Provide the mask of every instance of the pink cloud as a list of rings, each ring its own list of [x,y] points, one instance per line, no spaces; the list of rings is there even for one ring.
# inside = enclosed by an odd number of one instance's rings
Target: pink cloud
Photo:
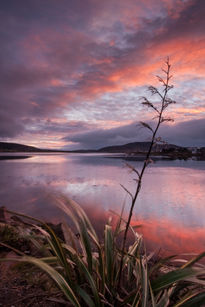
[[[44,7],[39,11],[40,2],[36,1],[32,6],[32,11],[26,4],[23,12],[15,4],[9,8],[5,3],[5,17],[1,19],[2,27],[7,29],[7,36],[1,38],[3,48],[1,56],[2,60],[1,81],[1,102],[4,113],[0,114],[1,118],[10,118],[10,128],[4,120],[4,137],[6,134],[6,129],[11,130],[12,125],[16,126],[15,122],[23,122],[25,118],[38,120],[47,117],[53,117],[79,108],[83,109],[84,101],[91,103],[98,106],[98,100],[107,94],[116,94],[120,95],[136,87],[141,87],[149,83],[157,84],[153,76],[158,73],[166,56],[170,54],[176,83],[181,82],[178,91],[190,88],[186,83],[192,78],[204,78],[204,58],[205,54],[204,23],[203,13],[205,8],[203,1],[156,0],[140,1],[119,1],[114,0],[100,2],[94,5],[92,1],[86,1],[78,5],[74,3],[69,5],[64,2],[57,8],[55,1],[51,1],[46,11]],[[194,112],[194,103],[192,108],[181,106],[177,112],[178,120],[184,120],[180,115],[184,109],[196,116],[203,109],[197,108]],[[8,136],[14,135],[19,132],[25,130],[22,124],[13,134],[9,132]],[[139,109],[138,105],[133,105],[133,111]],[[13,112],[18,104],[18,113]],[[126,107],[121,103],[123,113]],[[99,113],[104,111],[99,105]],[[194,93],[189,99],[194,100]]]

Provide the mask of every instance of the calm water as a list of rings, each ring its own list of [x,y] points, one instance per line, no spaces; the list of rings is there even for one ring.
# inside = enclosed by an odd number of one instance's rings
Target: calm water
[[[53,197],[53,193],[62,193],[79,202],[95,225],[98,231],[102,231],[104,222],[112,215],[111,210],[119,213],[124,202],[126,203],[125,215],[128,211],[129,205],[129,197],[121,187],[120,183],[133,192],[135,188],[134,175],[129,173],[122,159],[115,159],[108,155],[80,154],[38,154],[26,159],[0,160],[0,205],[4,205],[13,210],[56,222],[63,218],[63,214],[56,207]],[[139,199],[136,204],[132,223],[142,225],[138,230],[144,234],[147,247],[151,249],[160,247],[164,253],[182,252],[200,252],[205,250],[205,161],[158,161],[147,169]],[[142,162],[131,162],[139,170]]]

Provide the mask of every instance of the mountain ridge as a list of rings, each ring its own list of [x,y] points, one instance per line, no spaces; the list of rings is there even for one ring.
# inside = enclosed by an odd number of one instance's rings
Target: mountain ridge
[[[116,145],[103,147],[96,150],[89,149],[87,150],[80,149],[78,150],[62,150],[42,149],[37,147],[16,143],[4,142],[0,142],[0,152],[79,152],[83,153],[90,152],[97,152],[101,153],[105,152],[110,153],[120,153],[141,152],[145,152],[149,149],[150,143],[151,142],[136,142],[128,143],[121,145]],[[183,148],[183,147],[172,144],[157,144],[154,149],[155,151],[159,151],[163,148]]]
[[[52,150],[46,149],[40,149],[40,148],[28,145],[21,144],[17,143],[7,142],[0,142],[0,152],[47,152]]]
[[[149,149],[151,142],[131,142],[133,143],[129,143],[121,145],[112,146],[104,147],[98,150],[100,152],[106,152],[119,153],[140,152],[145,152]],[[169,149],[170,148],[184,148],[182,147],[177,145],[171,144],[158,144],[153,146],[153,151],[160,151],[165,147]]]

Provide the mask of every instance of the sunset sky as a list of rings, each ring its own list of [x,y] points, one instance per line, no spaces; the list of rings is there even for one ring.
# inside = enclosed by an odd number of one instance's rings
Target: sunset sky
[[[161,75],[165,60],[169,55],[172,68],[174,90],[170,91],[170,96],[178,103],[169,108],[167,115],[175,119],[175,123],[163,124],[159,133],[168,142],[186,146],[205,146],[205,0],[200,0],[8,0],[0,2],[0,141],[16,142],[46,148],[76,149],[81,148],[98,148],[109,145],[123,144],[131,142],[149,140],[149,134],[138,126],[139,121],[151,121],[153,114],[140,104],[140,96],[148,96],[147,85],[159,86],[155,75]]]

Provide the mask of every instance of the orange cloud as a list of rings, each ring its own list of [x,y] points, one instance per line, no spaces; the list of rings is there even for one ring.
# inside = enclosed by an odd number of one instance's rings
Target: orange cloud
[[[205,52],[205,39],[198,39],[186,37],[187,38],[179,37],[181,38],[176,38],[169,40],[169,39],[164,42],[158,43],[153,45],[153,47],[146,51],[147,56],[148,58],[152,56],[156,57],[160,54],[160,58],[170,56],[171,58],[171,63],[173,63],[173,70],[178,78],[179,75],[182,78],[187,75],[194,75],[194,77],[205,76],[205,66],[204,62]],[[157,67],[161,67],[159,63],[157,63]],[[159,62],[161,62],[161,59],[159,59]]]

